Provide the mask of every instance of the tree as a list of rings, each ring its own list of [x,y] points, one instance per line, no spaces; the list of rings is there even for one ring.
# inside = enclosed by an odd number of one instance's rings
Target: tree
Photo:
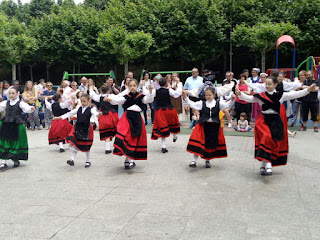
[[[237,25],[232,34],[233,41],[235,42],[238,47],[243,46],[247,48],[251,51],[256,53],[260,53],[261,57],[261,67],[263,72],[265,72],[266,57],[266,53],[276,48],[276,42],[279,37],[286,34],[291,36],[294,38],[301,32],[297,26],[290,23],[279,23],[269,22],[267,23],[258,23],[253,26],[248,26],[244,24],[240,25]]]
[[[153,40],[151,35],[142,31],[137,31],[133,33],[128,32],[124,27],[118,26],[111,26],[107,31],[100,33],[98,39],[98,43],[100,47],[105,49],[106,52],[110,51],[110,53],[116,55],[117,59],[121,64],[125,64],[125,76],[128,71],[128,64],[130,60],[136,59],[147,54],[151,45]]]
[[[31,36],[29,36],[26,28],[24,24],[19,23],[17,19],[13,18],[9,20],[7,16],[0,14],[0,56],[4,58],[8,62],[12,65],[12,80],[16,80],[16,65],[20,63],[25,55],[30,51],[36,51],[37,47],[35,39]]]

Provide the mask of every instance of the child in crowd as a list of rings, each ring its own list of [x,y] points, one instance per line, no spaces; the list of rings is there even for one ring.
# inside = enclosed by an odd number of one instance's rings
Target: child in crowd
[[[70,144],[70,148],[72,152],[71,160],[66,161],[70,166],[74,166],[74,161],[78,151],[86,152],[86,160],[85,167],[87,168],[91,166],[90,155],[90,151],[93,141],[93,128],[90,123],[90,119],[92,115],[98,115],[98,113],[95,109],[90,107],[90,98],[88,94],[82,94],[80,98],[81,104],[79,108],[74,109],[69,112],[62,115],[58,117],[54,117],[54,120],[65,119],[77,114],[77,121],[73,129],[70,134],[66,137],[68,143]]]
[[[57,120],[53,120],[50,129],[48,136],[49,144],[58,144],[60,148],[60,153],[65,152],[63,144],[67,143],[66,142],[66,138],[71,131],[73,127],[69,122],[67,119],[59,119]],[[59,117],[68,112],[70,111],[68,109],[69,105],[69,101],[61,103],[61,95],[57,94],[52,97],[53,102],[55,103],[51,104],[46,97],[45,101],[46,109],[47,109],[52,112],[54,117]]]
[[[110,92],[110,87],[105,84],[101,86],[100,91],[101,89],[101,94],[98,95],[91,87],[90,91],[90,95],[93,100],[98,103],[99,103],[99,117],[98,119],[99,123],[99,127],[100,141],[105,141],[105,154],[107,154],[111,153],[111,149],[110,142],[115,135],[116,133],[117,128],[117,124],[119,120],[117,108],[113,105],[106,101],[103,101],[105,97],[108,97]]]
[[[162,153],[167,153],[165,138],[169,137],[171,132],[173,135],[173,142],[176,142],[177,138],[177,135],[180,131],[180,124],[177,112],[171,103],[170,97],[176,98],[181,97],[182,89],[176,91],[171,88],[166,88],[168,85],[168,78],[161,78],[159,81],[160,89],[156,90],[156,95],[155,99],[157,103],[156,107],[153,127],[151,139],[156,140],[161,137],[162,145],[162,150],[161,148]]]
[[[235,130],[241,132],[249,132],[251,130],[251,126],[250,128],[248,121],[246,120],[247,118],[247,114],[244,112],[243,111],[240,115],[240,120],[239,118],[237,126],[234,127]]]
[[[200,119],[200,111],[196,109],[193,109],[193,113],[192,120],[189,127],[190,128],[194,129],[194,128],[198,123]]]
[[[105,98],[104,101],[108,101],[113,105],[123,104],[124,112],[121,118],[118,123],[117,128],[117,132],[115,136],[114,147],[113,154],[121,156],[124,155],[126,156],[124,164],[127,170],[134,168],[135,164],[134,160],[147,160],[147,137],[145,125],[143,123],[142,118],[140,114],[144,105],[153,102],[155,93],[152,84],[149,85],[149,92],[143,85],[142,89],[142,93],[137,93],[138,87],[138,83],[136,79],[131,79],[128,85],[129,91],[128,89],[123,92],[126,96],[112,95]]]
[[[206,168],[211,168],[210,160],[216,158],[222,158],[227,157],[227,151],[223,131],[220,125],[220,121],[219,116],[220,109],[224,109],[229,107],[233,104],[234,96],[231,101],[216,100],[215,88],[209,87],[205,91],[205,100],[196,102],[191,101],[187,96],[187,92],[183,90],[183,98],[186,103],[190,105],[190,108],[195,109],[201,111],[201,117],[198,124],[195,127],[190,137],[187,148],[187,152],[193,153],[193,159],[189,166],[195,168],[197,159],[199,156],[207,161],[205,161]]]
[[[247,115],[249,124],[250,122],[250,103],[247,102],[240,99],[238,98],[240,97],[236,97],[236,100],[235,107],[237,122],[240,118],[240,114],[244,111]],[[245,94],[250,95],[251,93],[251,91],[249,87],[247,86],[245,76],[242,74],[240,74],[239,79],[238,89]]]
[[[18,93],[18,89],[12,86],[9,91],[9,100],[2,101],[0,104],[0,112],[6,110],[5,118],[0,121],[0,159],[2,159],[2,162],[0,166],[0,171],[6,170],[8,167],[6,163],[7,160],[10,159],[14,161],[13,167],[17,167],[21,164],[19,160],[28,160],[28,144],[26,131],[24,123],[22,119],[22,112],[31,113],[35,110],[35,106],[31,106],[24,102],[19,100]]]

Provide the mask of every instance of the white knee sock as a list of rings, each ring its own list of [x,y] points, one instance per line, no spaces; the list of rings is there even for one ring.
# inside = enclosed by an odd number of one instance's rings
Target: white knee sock
[[[177,139],[177,134],[173,134],[173,139]]]
[[[87,158],[86,162],[90,162],[90,152],[86,152],[86,160]]]
[[[262,165],[260,166],[265,168],[266,166],[267,161],[265,161],[263,160],[261,164]]]
[[[110,151],[110,143],[111,142],[107,141],[105,143],[105,150]]]
[[[59,145],[60,149],[64,149],[63,142],[59,142]]]
[[[166,142],[165,138],[161,138],[162,144],[162,148],[166,148]]]
[[[191,161],[196,162],[199,156],[194,154],[193,159],[193,160]]]
[[[266,168],[272,168],[272,164],[270,162],[266,162]]]
[[[77,151],[72,151],[72,153],[71,160],[75,161],[75,158],[77,154]]]
[[[6,161],[8,160],[2,160],[2,164],[6,164]]]

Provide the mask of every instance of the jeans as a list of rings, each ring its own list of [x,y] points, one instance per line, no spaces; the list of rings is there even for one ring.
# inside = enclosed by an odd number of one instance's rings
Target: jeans
[[[147,106],[149,105],[151,113],[151,119],[153,124],[155,112],[153,105],[153,103],[148,103],[143,111],[145,120],[145,124],[147,124]]]
[[[295,99],[292,103],[292,114],[290,118],[291,120],[291,124],[296,124],[297,116],[298,116],[299,108],[300,106],[300,122],[302,125],[302,113],[301,102]]]
[[[45,121],[45,125],[46,127],[50,127],[51,125],[52,120],[53,116],[53,115],[52,111],[51,111],[46,108],[44,108]]]
[[[31,113],[28,114],[30,122],[30,124],[31,128],[35,128],[36,125],[39,129],[40,125],[39,110],[39,108],[37,107],[35,107],[35,111]]]

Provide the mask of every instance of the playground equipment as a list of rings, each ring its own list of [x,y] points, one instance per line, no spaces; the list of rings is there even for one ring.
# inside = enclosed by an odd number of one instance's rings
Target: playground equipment
[[[298,76],[298,73],[301,67],[305,64],[306,64],[306,71],[313,70],[315,79],[319,79],[320,77],[320,57],[316,57],[310,56],[300,64],[295,71],[295,75]]]
[[[276,64],[275,68],[282,72],[284,72],[286,77],[292,80],[295,78],[296,74],[295,68],[296,54],[296,50],[295,43],[294,39],[290,36],[288,35],[284,35],[280,37],[279,37],[276,43]],[[292,68],[279,68],[278,65],[278,60],[279,54],[278,49],[281,44],[287,42],[288,42],[292,44],[294,48],[293,51],[293,61]],[[266,72],[269,76],[270,74],[272,69],[268,69]]]
[[[109,70],[111,71],[108,73],[85,73],[69,74],[66,70],[63,74],[63,78],[64,80],[68,80],[70,76],[109,76],[113,78],[114,79],[115,79],[115,75],[113,70]]]

